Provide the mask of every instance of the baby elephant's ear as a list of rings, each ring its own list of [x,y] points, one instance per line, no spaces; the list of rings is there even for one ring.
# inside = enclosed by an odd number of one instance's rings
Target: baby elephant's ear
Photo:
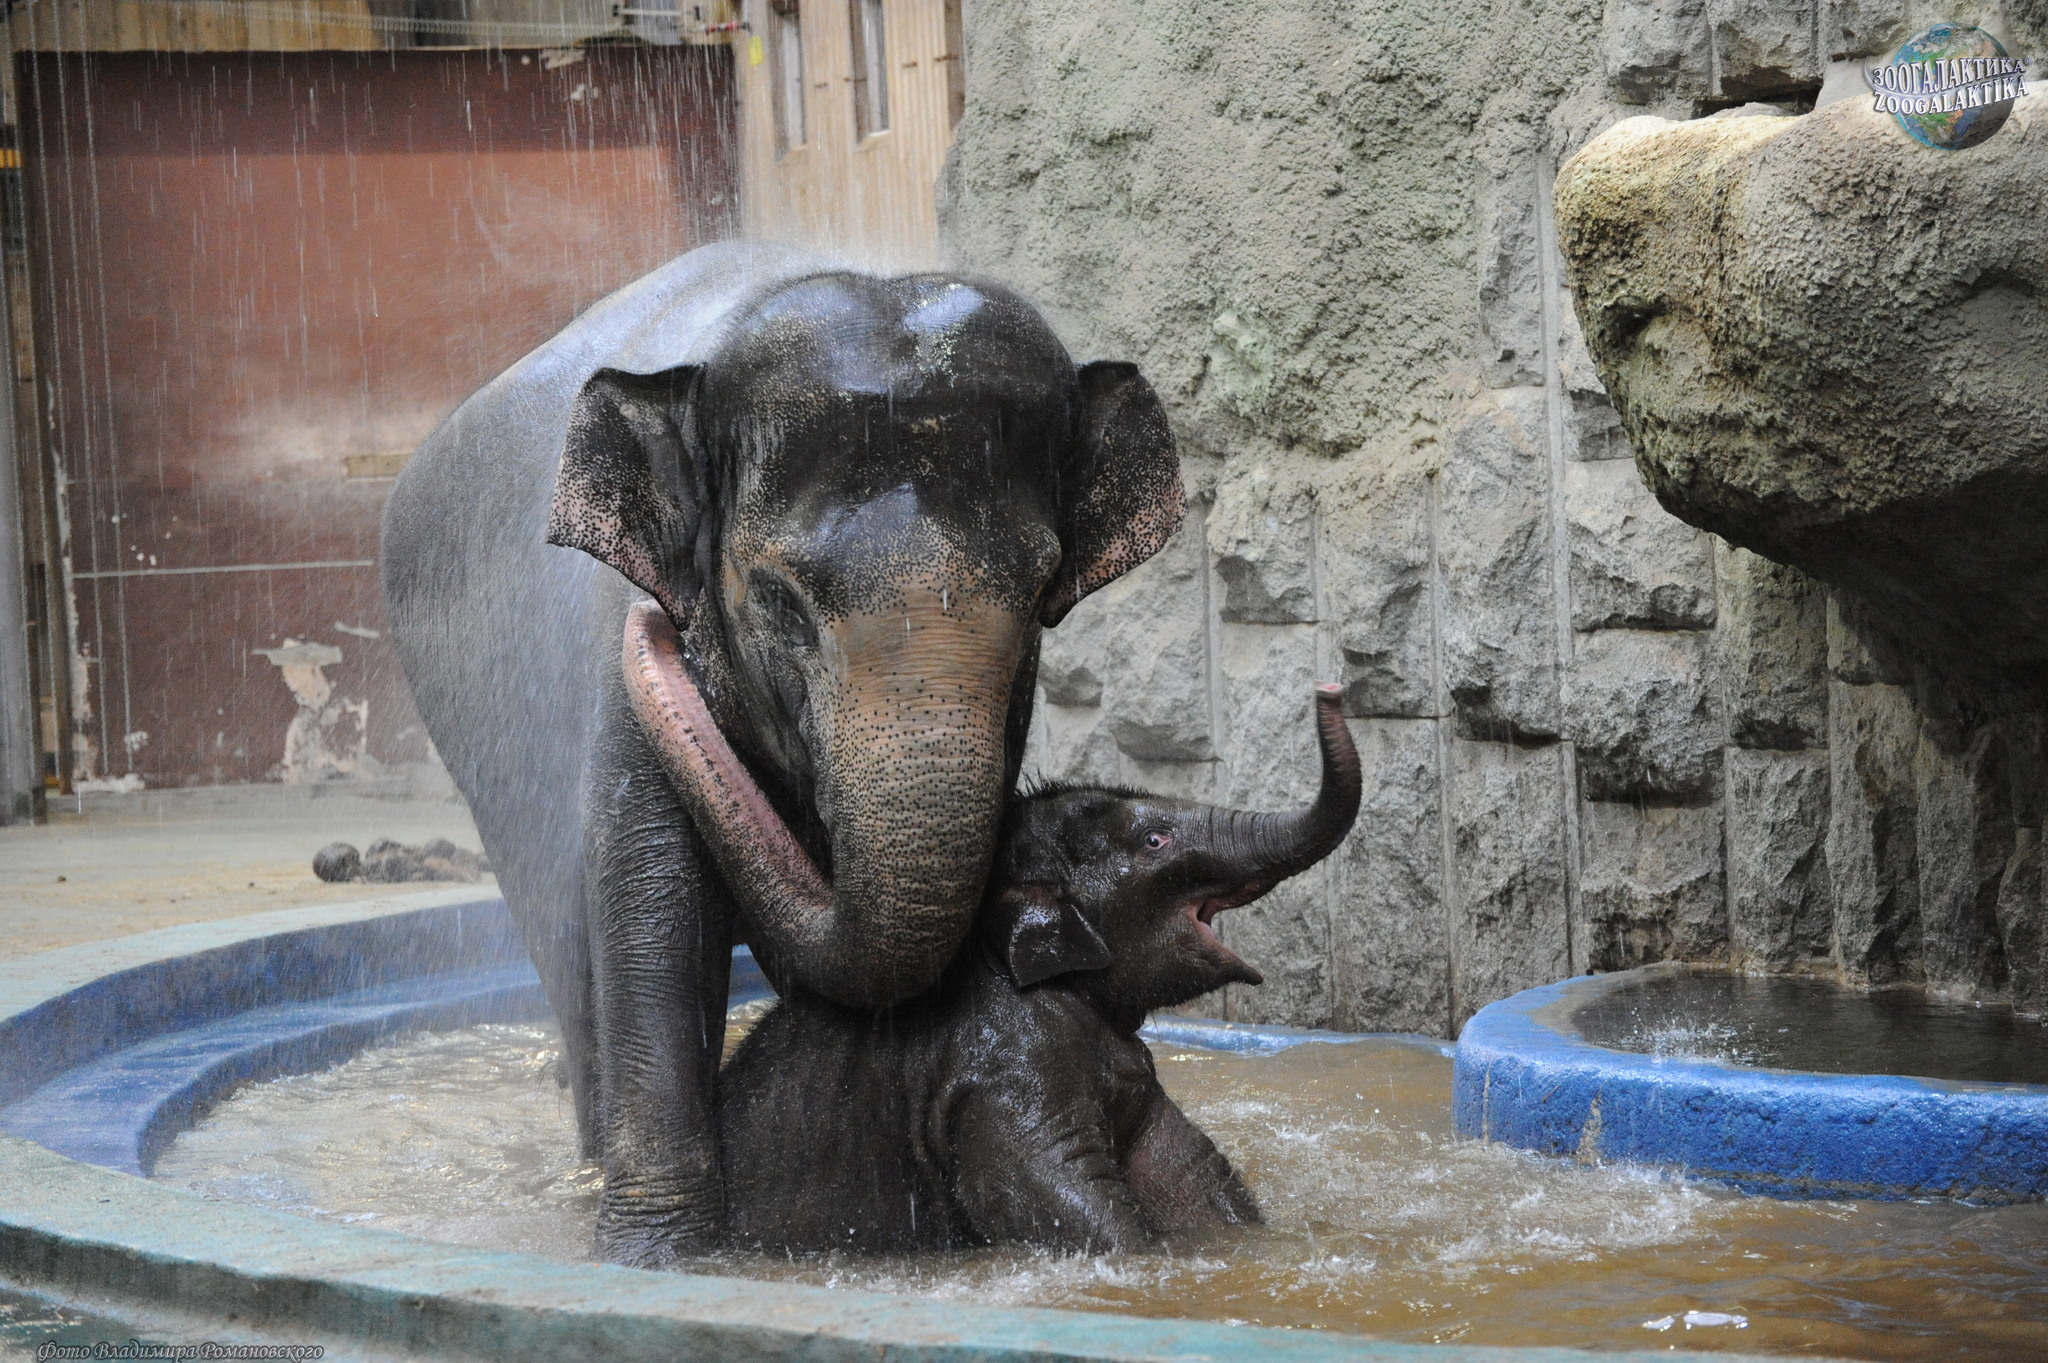
[[[1076,909],[1039,887],[1016,887],[1004,890],[983,915],[983,933],[1010,980],[1022,989],[1067,972],[1105,969],[1112,961],[1107,945]]]

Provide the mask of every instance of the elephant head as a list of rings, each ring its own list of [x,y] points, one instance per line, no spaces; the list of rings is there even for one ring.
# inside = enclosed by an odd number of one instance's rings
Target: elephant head
[[[1003,969],[1020,988],[1068,974],[1111,1020],[1134,1030],[1148,1011],[1176,1005],[1232,982],[1260,984],[1263,977],[1224,945],[1212,927],[1217,913],[1253,902],[1280,882],[1313,866],[1339,846],[1355,819],[1361,799],[1361,765],[1341,713],[1341,687],[1323,684],[1314,696],[1322,770],[1318,797],[1305,809],[1281,814],[1253,813],[1109,788],[1045,788],[1014,802],[980,930]]]
[[[1037,311],[1007,290],[947,275],[878,278],[827,272],[777,287],[734,318],[705,362],[646,376],[600,370],[581,391],[568,433],[549,539],[596,555],[655,598],[631,610],[623,642],[626,683],[641,722],[774,969],[831,999],[858,1006],[882,1006],[919,993],[937,978],[971,929],[1029,718],[1039,635],[1084,596],[1155,553],[1179,525],[1185,507],[1173,441],[1158,397],[1129,364],[1075,364]]]

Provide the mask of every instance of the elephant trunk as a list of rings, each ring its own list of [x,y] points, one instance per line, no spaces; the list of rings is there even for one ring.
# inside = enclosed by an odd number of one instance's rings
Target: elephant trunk
[[[675,629],[659,606],[645,602],[630,611],[624,638],[625,677],[636,713],[742,911],[765,938],[778,967],[808,988],[845,1005],[875,1009],[915,996],[936,981],[970,927],[993,852],[1004,772],[1000,707],[994,723],[946,723],[927,712],[891,726],[885,718],[840,735],[842,742],[861,745],[859,781],[842,785],[834,812],[834,882],[828,882],[783,822],[718,728],[687,672]]]
[[[1341,686],[1320,683],[1315,690],[1317,731],[1321,760],[1321,783],[1315,802],[1301,810],[1275,814],[1217,810],[1213,849],[1219,860],[1239,871],[1258,894],[1309,868],[1335,850],[1349,832],[1360,806],[1362,778],[1359,758],[1341,712]]]

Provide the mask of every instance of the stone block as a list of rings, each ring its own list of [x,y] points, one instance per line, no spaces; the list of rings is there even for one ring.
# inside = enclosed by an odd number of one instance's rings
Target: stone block
[[[1710,0],[1716,97],[1731,100],[1763,100],[1815,90],[1820,86],[1825,64],[1816,44],[1816,0]]]
[[[1586,802],[1580,812],[1579,932],[1573,957],[1578,970],[1605,971],[1626,969],[1663,960],[1709,961],[1727,956],[1729,923],[1723,872],[1722,812],[1717,805],[1649,806],[1633,803]]]
[[[1059,641],[1059,645],[1042,651],[1037,681],[1046,704],[1074,708],[1096,708],[1102,704],[1103,688],[1101,679],[1093,669],[1099,662],[1099,650],[1075,645],[1076,635]]]
[[[1071,707],[1099,707],[1104,701],[1103,679],[1107,671],[1105,651],[1108,638],[1122,623],[1113,585],[1080,601],[1056,628],[1042,634],[1037,676],[1039,703]]]
[[[1569,459],[1588,461],[1633,460],[1633,451],[1620,417],[1605,394],[1567,392],[1565,418],[1566,452]]]
[[[1641,105],[1667,98],[1694,99],[1707,94],[1711,72],[1710,39],[1705,0],[1617,0],[1606,7],[1602,49],[1607,82],[1618,98]]]
[[[1718,611],[1716,637],[1721,685],[1730,741],[1738,747],[1795,750],[1813,749],[1825,745],[1827,636],[1825,592],[1804,572],[1715,540]]]
[[[1828,673],[1835,679],[1853,685],[1885,684],[1906,686],[1911,680],[1912,668],[1890,641],[1873,628],[1859,607],[1834,590],[1826,593],[1826,636]]]
[[[1830,0],[1821,7],[1819,29],[1822,52],[1829,61],[1840,61],[1889,56],[1911,32],[1907,26],[1908,0]]]
[[[1558,366],[1565,399],[1566,454],[1569,459],[1595,461],[1634,458],[1618,414],[1613,407],[1588,350],[1575,309],[1568,296],[1560,304],[1558,319]]]
[[[1545,738],[1559,733],[1557,630],[1548,497],[1550,473],[1544,450],[1544,394],[1534,389],[1507,389],[1472,404],[1453,425],[1439,482],[1443,584],[1443,663],[1446,683],[1462,732],[1484,739]]]
[[[1077,784],[1119,783],[1122,778],[1118,751],[1107,727],[1103,710],[1098,707],[1064,706],[1048,703],[1043,696],[1035,708],[1021,771],[1023,781],[1040,783],[1056,781]]]
[[[1219,760],[1146,762],[1119,753],[1117,782],[1130,788],[1206,803],[1224,803],[1228,774],[1226,764]]]
[[[1951,745],[1923,723],[1914,764],[1916,860],[1924,979],[1933,988],[1975,996],[2001,989],[2006,971],[1997,907],[1999,891],[2015,843],[2010,788],[2000,736],[1988,726],[1958,737],[1962,742]]]
[[[1716,605],[1711,537],[1665,512],[1643,484],[1631,461],[1568,462],[1564,481],[1570,559],[1573,628],[1582,631],[1615,628],[1706,629],[1715,623]]]
[[[1317,620],[1315,497],[1309,489],[1277,482],[1266,465],[1254,465],[1247,469],[1225,466],[1207,522],[1207,542],[1223,591],[1219,611],[1221,620],[1250,623],[1307,623]]]
[[[1330,1027],[1334,1019],[1330,911],[1333,865],[1327,860],[1250,905],[1228,912],[1219,919],[1219,935],[1226,945],[1262,973],[1265,982],[1253,988],[1236,983],[1226,987],[1228,1018],[1238,1021],[1316,1028]]]
[[[1838,965],[1856,977],[1881,984],[1917,975],[1921,960],[1921,928],[1918,899],[1915,760],[1919,739],[1910,696],[1902,687],[1879,684],[1859,686],[1833,681],[1829,701],[1830,820],[1826,851],[1834,913],[1834,939]]]
[[[1321,536],[1319,558],[1325,601],[1335,623],[1347,715],[1427,718],[1439,712],[1433,689],[1431,498],[1430,474],[1420,453],[1411,449],[1391,455],[1369,452],[1360,458],[1361,467],[1324,494],[1319,513]]]
[[[1312,688],[1315,678],[1316,632],[1313,626],[1220,625],[1218,647],[1226,744],[1225,785],[1219,802],[1238,808],[1281,810],[1310,803],[1320,781],[1320,764],[1314,736]],[[1222,920],[1224,941],[1265,975],[1265,984],[1257,988],[1229,987],[1228,1016],[1238,1020],[1306,1026],[1328,1026],[1335,1006],[1330,943],[1331,870],[1328,862],[1282,885],[1260,902],[1231,912]]]
[[[1539,214],[1544,210],[1535,154],[1507,159],[1481,186],[1479,260],[1480,343],[1486,383],[1491,387],[1543,386],[1545,352]]]
[[[1785,752],[1732,748],[1724,754],[1726,850],[1731,958],[1748,967],[1780,968],[1830,956],[1833,926],[1826,849],[1829,820],[1829,757],[1825,751]]]
[[[1317,633],[1312,626],[1254,626],[1225,624],[1219,627],[1218,653],[1229,778],[1225,798],[1235,806],[1277,809],[1311,802],[1320,781],[1320,763],[1315,738],[1312,692],[1316,680]]]
[[[1145,761],[1203,761],[1215,757],[1212,729],[1207,610],[1207,562],[1201,515],[1192,513],[1186,526],[1151,560],[1080,602],[1059,627],[1046,633],[1041,647],[1040,688],[1048,703],[1084,708],[1091,698],[1100,706],[1109,736],[1123,753]]]
[[[2048,898],[2044,898],[2044,841],[2040,827],[2024,826],[2015,829],[2015,841],[1997,890],[1996,913],[2008,971],[2008,992],[2015,1009],[2035,1015],[2048,1014]]]
[[[1531,746],[1456,740],[1450,744],[1450,777],[1453,915],[1451,931],[1453,1022],[1455,1028],[1480,1007],[1526,988],[1562,979],[1569,970],[1564,749],[1556,743]]]
[[[1590,800],[1683,799],[1709,795],[1718,775],[1723,727],[1711,674],[1711,637],[1687,631],[1604,630],[1576,636],[1575,664],[1566,685],[1570,737],[1575,741],[1584,796]]]
[[[1336,854],[1337,879],[1332,936],[1340,989],[1335,1025],[1344,1030],[1411,1031],[1440,1036],[1450,1035],[1449,966],[1443,886],[1443,848],[1436,722],[1425,720],[1360,720],[1350,725],[1360,754],[1365,794],[1353,832]]]

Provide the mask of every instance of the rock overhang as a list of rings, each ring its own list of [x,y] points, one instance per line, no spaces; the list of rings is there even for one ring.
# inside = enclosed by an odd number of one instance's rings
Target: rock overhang
[[[1807,116],[1624,120],[1562,167],[1555,192],[1560,243],[1587,343],[1629,434],[1644,479],[1669,511],[1736,544],[1805,570],[1848,594],[1919,652],[2034,692],[2048,682],[2048,362],[2048,95],[2019,99],[2005,128],[1980,146],[1953,153],[1921,147],[1863,99],[1842,99]]]

